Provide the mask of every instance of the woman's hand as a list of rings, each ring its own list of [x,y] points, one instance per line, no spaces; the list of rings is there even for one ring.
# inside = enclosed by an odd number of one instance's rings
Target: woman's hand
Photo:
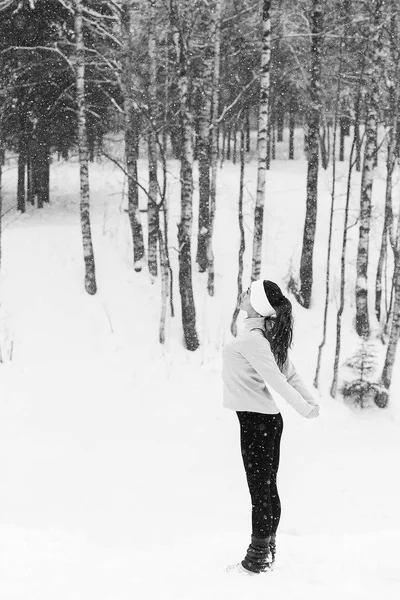
[[[316,406],[312,406],[312,408],[310,412],[306,415],[306,418],[311,419],[311,418],[315,418],[319,416],[319,405],[314,405]]]

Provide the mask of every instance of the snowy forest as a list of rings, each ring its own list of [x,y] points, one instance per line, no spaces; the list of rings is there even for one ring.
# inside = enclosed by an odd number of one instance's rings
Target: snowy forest
[[[241,600],[268,593],[280,599],[398,600],[400,585],[398,558],[400,527],[398,467],[400,456],[400,375],[398,345],[400,334],[400,2],[396,0],[0,0],[0,556],[0,598],[6,600],[156,600]],[[318,420],[301,419],[283,399],[275,399],[285,421],[279,479],[282,507],[277,566],[264,582],[226,575],[225,565],[238,559],[249,531],[250,506],[240,455],[236,416],[222,407],[221,355],[223,346],[241,332],[245,316],[236,301],[252,280],[275,280],[292,303],[294,320],[293,361],[322,408]]]
[[[165,320],[174,314],[173,279],[170,252],[177,252],[180,303],[185,347],[192,351],[199,347],[192,279],[193,268],[204,274],[209,296],[220,293],[215,281],[214,226],[220,165],[229,160],[244,171],[247,160],[257,160],[257,176],[254,186],[251,281],[261,276],[264,212],[269,197],[267,173],[276,157],[276,147],[287,133],[285,160],[293,161],[297,152],[307,160],[306,205],[300,261],[287,276],[287,288],[303,308],[313,305],[315,240],[319,202],[318,183],[320,170],[330,171],[330,228],[326,244],[325,307],[315,377],[317,387],[322,353],[326,342],[331,277],[332,225],[337,203],[337,163],[344,163],[347,177],[340,252],[340,288],[337,295],[335,360],[330,394],[337,394],[343,309],[349,296],[345,288],[348,265],[346,251],[352,194],[358,195],[359,213],[354,224],[358,230],[354,325],[361,342],[352,360],[358,379],[345,385],[344,393],[362,404],[363,395],[373,397],[379,407],[387,404],[400,328],[400,285],[398,205],[395,189],[400,143],[398,107],[400,10],[397,2],[340,0],[336,2],[311,1],[285,2],[148,0],[142,1],[3,0],[1,4],[0,137],[2,169],[17,168],[17,185],[13,194],[18,212],[25,213],[28,203],[40,209],[52,200],[51,179],[52,164],[78,154],[80,169],[80,213],[85,271],[84,284],[88,294],[96,294],[96,254],[91,237],[89,161],[112,161],[126,176],[127,215],[132,233],[132,265],[136,272],[146,268],[152,277],[161,279],[162,302],[159,340],[165,342]],[[372,195],[378,164],[385,164],[384,214],[378,260],[372,273],[370,266],[370,231],[375,212]],[[170,240],[168,225],[168,180],[170,158],[180,161],[180,212],[177,239]],[[244,240],[242,176],[237,193],[240,245],[238,265],[238,295],[242,292]],[[371,337],[384,345],[386,354],[380,377],[371,382],[366,375],[374,353]],[[144,184],[136,166],[142,153],[148,159],[148,180]],[[352,188],[353,172],[361,172],[360,189]],[[303,142],[295,147],[295,128],[302,130]],[[145,195],[146,209],[139,211],[139,195]],[[237,310],[230,326],[235,334]],[[13,208],[9,198],[3,209]],[[195,201],[197,219],[192,215]]]

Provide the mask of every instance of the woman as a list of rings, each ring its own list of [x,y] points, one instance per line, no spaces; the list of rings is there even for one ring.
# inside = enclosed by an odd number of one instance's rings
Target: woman
[[[238,307],[247,312],[244,332],[223,348],[224,406],[236,411],[240,424],[242,456],[252,503],[252,531],[251,542],[244,559],[241,563],[227,569],[248,573],[259,573],[267,571],[274,564],[276,549],[276,534],[280,519],[281,507],[276,482],[279,463],[280,442],[283,426],[282,416],[270,392],[271,388],[292,405],[300,415],[309,418],[318,417],[319,406],[298,375],[288,356],[288,350],[292,342],[293,328],[292,307],[290,301],[283,294],[278,285],[268,280],[257,280],[239,298]]]

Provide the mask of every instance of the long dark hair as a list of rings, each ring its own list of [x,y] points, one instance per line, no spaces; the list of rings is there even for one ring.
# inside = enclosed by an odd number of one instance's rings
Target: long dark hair
[[[275,309],[276,315],[274,318],[266,317],[264,322],[265,332],[264,334],[270,343],[272,352],[281,371],[288,357],[288,350],[292,344],[293,334],[293,325],[292,306],[290,300],[285,297],[278,285],[273,282],[268,280],[264,280],[263,285],[265,293],[270,304]]]

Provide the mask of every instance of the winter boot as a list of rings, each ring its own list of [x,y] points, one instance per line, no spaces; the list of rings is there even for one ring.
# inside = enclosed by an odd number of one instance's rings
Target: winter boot
[[[271,556],[270,549],[270,545],[271,537],[263,538],[258,538],[252,535],[251,539],[251,543],[247,551],[245,559],[243,560],[241,564],[245,569],[254,573],[259,573],[266,572],[270,567],[270,560]]]
[[[236,563],[238,564],[229,565],[225,570],[229,573],[236,573],[245,575],[250,576],[257,576],[258,573],[250,571],[243,567],[241,563]]]

